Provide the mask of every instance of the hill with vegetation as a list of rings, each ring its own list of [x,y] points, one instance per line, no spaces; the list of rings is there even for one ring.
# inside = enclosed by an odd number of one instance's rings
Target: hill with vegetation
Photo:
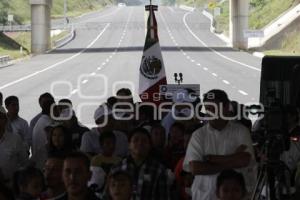
[[[10,33],[4,34],[0,32],[0,55],[9,55],[13,58],[17,58],[22,57],[30,53],[30,33]],[[8,14],[14,15],[14,20],[13,24],[23,24],[30,23],[30,9],[29,0],[0,0],[0,25],[8,25],[7,18]],[[78,16],[84,13],[90,12],[95,10],[99,10],[107,5],[113,4],[114,0],[67,0],[67,15],[70,17]],[[51,13],[51,18],[58,18],[63,17],[64,13],[64,0],[53,0],[53,3]],[[20,54],[20,44],[22,44],[24,51]]]
[[[250,0],[249,28],[254,30],[261,29],[270,23],[291,8],[299,4],[300,0]],[[228,36],[229,34],[229,0],[177,0],[178,3],[187,5],[194,6],[195,3],[197,7],[205,7],[205,5],[208,5],[208,9],[212,14],[215,7],[221,7],[221,15],[215,17],[216,23],[216,32],[223,33]],[[280,53],[289,54],[292,52],[292,54],[300,54],[300,44],[299,46],[300,39],[300,35],[296,32],[292,32],[284,38],[282,49],[269,51],[273,54],[282,54]]]
[[[7,14],[13,14],[15,23],[18,24],[28,23],[30,20],[30,7],[29,0],[0,0],[0,24],[7,24]],[[104,6],[111,4],[115,1],[113,0],[67,0],[67,4],[68,16],[76,16],[81,14],[87,12],[99,9]],[[62,17],[64,10],[64,0],[53,0],[52,10],[51,17]]]

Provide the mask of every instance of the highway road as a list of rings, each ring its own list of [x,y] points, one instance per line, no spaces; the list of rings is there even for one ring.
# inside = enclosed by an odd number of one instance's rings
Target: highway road
[[[93,112],[97,106],[121,87],[131,87],[135,94],[135,100],[138,100],[138,85],[139,69],[145,37],[145,12],[143,7],[112,7],[99,12],[86,15],[73,21],[76,29],[76,36],[74,40],[61,48],[52,51],[44,55],[35,56],[30,59],[0,70],[0,90],[5,96],[16,95],[20,98],[20,116],[28,120],[40,111],[38,104],[38,96],[44,92],[50,92],[54,94],[57,100],[64,97],[70,98],[73,102],[75,111],[82,122],[89,126],[93,126]],[[198,11],[190,12],[178,8],[166,7],[159,7],[156,17],[158,22],[159,37],[166,69],[168,83],[174,83],[173,73],[183,72],[183,84],[195,83],[200,84],[202,94],[207,91],[214,88],[224,89],[229,95],[230,99],[245,103],[258,101],[259,95],[260,70],[261,59],[244,52],[235,50],[229,47],[209,30],[210,21]]]

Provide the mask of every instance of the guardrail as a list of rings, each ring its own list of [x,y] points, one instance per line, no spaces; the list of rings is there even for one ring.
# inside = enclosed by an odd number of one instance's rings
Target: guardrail
[[[53,48],[55,49],[63,46],[69,42],[70,41],[74,39],[75,35],[75,30],[73,26],[71,26],[70,33],[64,37],[58,40],[53,42]]]
[[[31,25],[29,24],[27,25],[11,25],[13,26],[5,25],[0,25],[0,32],[20,32],[31,31]],[[52,27],[51,25],[51,30],[65,29],[65,25],[53,25]]]
[[[0,68],[3,67],[5,67],[11,64],[10,60],[11,62],[11,60],[9,56],[7,55],[3,56],[0,56]]]

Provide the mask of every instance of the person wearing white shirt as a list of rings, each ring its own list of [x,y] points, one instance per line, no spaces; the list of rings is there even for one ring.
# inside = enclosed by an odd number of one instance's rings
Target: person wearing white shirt
[[[250,194],[254,188],[256,180],[256,166],[250,133],[247,128],[240,124],[230,120],[225,116],[229,116],[229,100],[226,93],[221,90],[212,90],[204,95],[204,105],[209,117],[215,117],[209,119],[207,124],[194,132],[188,146],[183,166],[184,170],[192,173],[195,177],[192,187],[192,200],[217,200],[216,193],[216,178],[221,171],[228,169],[234,169],[242,173],[246,181],[247,190]]]
[[[24,144],[20,136],[17,134],[8,131],[7,126],[8,118],[7,118],[5,109],[1,106],[0,107],[0,161],[0,171],[2,175],[3,173],[5,183],[9,185],[10,185],[13,177],[14,172],[20,167],[25,165],[28,160],[27,152]]]
[[[45,162],[47,158],[47,151],[48,137],[46,129],[48,127],[53,123],[53,119],[51,117],[51,110],[53,106],[55,103],[54,99],[49,99],[43,103],[42,111],[42,115],[37,122],[33,130],[32,139],[32,155],[31,160],[35,163],[37,168],[42,169],[43,169]]]
[[[43,107],[44,102],[47,102],[50,98],[50,100],[53,99],[54,99],[52,95],[49,93],[44,93],[40,95],[39,100],[39,104],[42,109]],[[32,137],[32,134],[34,127],[39,119],[42,115],[42,112],[41,112],[37,114],[36,115],[36,116],[32,118],[29,124],[29,130]]]
[[[102,105],[100,105],[96,110],[94,116],[95,121],[98,127],[92,128],[91,131],[86,132],[82,137],[82,139],[80,149],[83,152],[88,153],[93,155],[97,154],[102,153],[102,149],[99,140],[100,135],[103,131],[108,130],[112,131],[115,134],[116,138],[116,146],[115,150],[114,155],[118,156],[122,158],[128,155],[128,139],[126,135],[122,132],[114,130],[114,120],[112,115],[112,111],[108,108],[106,104]]]
[[[19,134],[24,142],[26,143],[27,147],[27,149],[29,149],[31,145],[31,141],[32,137],[29,130],[29,126],[27,121],[19,116],[19,101],[18,97],[14,96],[10,96],[5,99],[5,106],[7,110],[7,114],[9,121],[9,125],[12,129],[12,132]]]

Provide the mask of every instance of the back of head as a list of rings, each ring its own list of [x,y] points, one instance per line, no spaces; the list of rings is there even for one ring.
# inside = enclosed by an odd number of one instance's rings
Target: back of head
[[[130,132],[130,135],[129,140],[130,142],[132,138],[136,135],[142,134],[148,137],[148,138],[151,143],[151,138],[150,134],[145,128],[139,127],[134,129]]]
[[[212,89],[214,90],[211,90],[204,94],[204,96],[203,101],[206,102],[215,102],[222,103],[227,105],[230,102],[227,94],[225,91],[217,89]]]
[[[118,90],[116,94],[118,95],[116,96],[125,96],[130,97],[132,95],[132,91],[131,93],[130,89],[126,88],[122,88]]]

